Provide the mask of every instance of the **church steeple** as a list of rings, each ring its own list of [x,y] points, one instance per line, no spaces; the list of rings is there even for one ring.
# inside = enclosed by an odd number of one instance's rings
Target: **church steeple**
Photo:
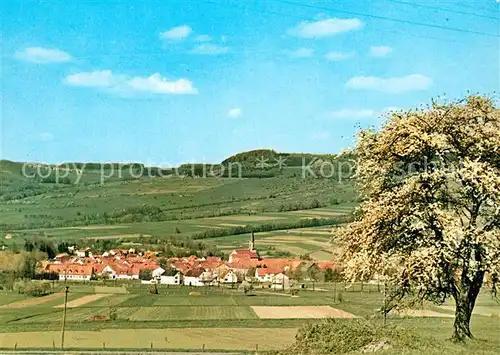
[[[254,233],[252,230],[251,235],[249,243],[249,250],[251,251],[255,251],[255,240]]]

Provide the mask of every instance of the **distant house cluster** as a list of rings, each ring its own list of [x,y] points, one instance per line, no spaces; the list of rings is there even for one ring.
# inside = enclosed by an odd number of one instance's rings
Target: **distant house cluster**
[[[170,285],[203,286],[227,284],[236,284],[245,280],[260,283],[267,283],[270,288],[283,289],[289,288],[290,282],[290,275],[299,268],[315,266],[319,271],[334,267],[334,263],[330,261],[305,261],[297,259],[283,258],[260,258],[255,249],[255,242],[252,234],[248,249],[238,249],[231,252],[227,261],[217,257],[199,258],[195,256],[168,259],[168,265],[160,266],[159,261],[161,256],[158,252],[150,251],[138,254],[134,249],[115,249],[99,254],[93,254],[90,249],[80,250],[70,250],[71,254],[67,253],[57,255],[54,259],[46,262],[43,268],[45,272],[51,272],[59,274],[59,280],[82,281],[88,281],[95,277],[123,280],[135,280],[142,279],[142,283],[156,283]],[[144,279],[140,274],[146,270],[150,279]]]

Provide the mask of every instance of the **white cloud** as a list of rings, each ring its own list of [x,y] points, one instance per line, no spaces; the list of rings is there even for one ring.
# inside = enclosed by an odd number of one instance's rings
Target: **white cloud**
[[[156,73],[148,77],[141,77],[137,76],[130,79],[125,83],[134,90],[148,93],[161,94],[193,94],[198,92],[192,85],[191,81],[184,79],[179,79],[175,81],[170,81],[166,78],[161,77],[160,73]]]
[[[109,70],[102,70],[104,71],[84,72],[78,73],[67,76],[64,80],[67,84],[74,86],[87,87],[106,89],[112,92],[129,93],[140,92],[154,94],[195,94],[199,91],[193,87],[192,82],[186,79],[170,80],[161,76],[159,73],[155,73],[148,77],[143,77],[139,76],[131,77],[124,75],[118,75],[114,74]]]
[[[217,45],[217,44],[208,43],[204,43],[197,46],[190,51],[191,54],[212,55],[226,54],[229,50],[229,47]]]
[[[52,141],[54,138],[53,134],[49,132],[43,132],[38,135],[38,139],[43,142],[45,142]]]
[[[384,78],[372,76],[359,76],[349,79],[346,84],[346,87],[354,89],[362,89],[379,91],[389,93],[398,93],[411,91],[424,90],[430,87],[433,82],[431,78],[420,74],[407,75],[409,76]]]
[[[182,26],[175,27],[168,30],[160,33],[160,38],[166,40],[181,40],[186,38],[191,34],[192,30],[191,26],[186,25],[182,25]]]
[[[109,87],[115,84],[120,79],[115,76],[110,70],[101,70],[103,71],[83,72],[69,75],[65,78],[65,82],[70,85],[76,86],[91,87]]]
[[[228,117],[237,118],[235,117],[240,117],[243,113],[242,109],[240,108],[232,108],[228,113]]]
[[[393,50],[391,47],[387,46],[371,46],[370,49],[370,55],[374,57],[382,57],[386,56],[392,52]]]
[[[313,55],[314,51],[313,49],[309,48],[301,48],[294,51],[290,51],[289,54],[294,57],[301,58],[311,57]]]
[[[24,49],[15,52],[15,56],[19,59],[28,62],[45,64],[43,63],[57,63],[68,62],[72,60],[72,56],[68,53],[58,49],[54,49],[38,47],[28,47]]]
[[[363,22],[356,18],[350,19],[329,18],[327,19],[310,22],[306,21],[300,23],[295,27],[289,30],[289,34],[305,38],[318,38],[330,36],[340,33],[361,29],[363,26]]]
[[[377,110],[371,109],[349,108],[345,108],[332,111],[329,113],[329,117],[336,119],[345,119],[360,120],[374,118],[379,117],[388,113],[401,110],[400,107],[390,106]]]
[[[353,52],[343,52],[331,51],[333,52],[328,52],[325,56],[326,59],[330,61],[342,61],[350,58],[354,56],[356,54]]]
[[[203,42],[208,42],[212,40],[212,37],[210,35],[206,35],[207,34],[203,35],[198,35],[195,39],[196,41]]]

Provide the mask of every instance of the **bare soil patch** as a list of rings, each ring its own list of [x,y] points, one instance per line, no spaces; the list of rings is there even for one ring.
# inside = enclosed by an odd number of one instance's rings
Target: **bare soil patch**
[[[320,246],[326,248],[331,247],[330,243],[326,242],[319,241],[302,236],[284,235],[286,236],[274,236],[267,238],[263,239],[263,241],[268,241],[273,242],[278,241],[278,242],[282,241],[297,242],[314,245]]]
[[[225,227],[245,227],[248,225],[244,224],[227,223],[220,223],[217,225]]]
[[[249,216],[243,215],[239,215],[241,216],[234,215],[236,216],[211,217],[210,220],[214,220],[233,221],[248,221],[250,222],[255,221],[276,220],[283,219],[286,217],[267,216],[247,215]]]
[[[110,229],[114,229],[125,228],[129,226],[123,225],[115,225],[111,226],[107,225],[93,225],[91,226],[87,226],[67,227],[63,227],[60,229],[66,229],[73,230],[71,229],[78,230],[91,230]],[[53,229],[57,229],[59,228],[55,228]]]
[[[452,314],[441,313],[430,310],[423,309],[419,310],[418,310],[404,309],[406,310],[392,311],[389,313],[392,315],[403,317],[427,317],[448,318],[454,318],[454,315]]]
[[[245,350],[250,351],[254,350],[257,343],[260,350],[280,350],[293,343],[297,329],[292,328],[183,328],[173,329],[105,329],[98,331],[66,331],[65,344],[68,348],[89,349],[101,348],[104,342],[107,348],[132,349],[149,349],[152,342],[154,349],[202,349],[203,345],[208,349],[219,350]],[[16,346],[20,348],[52,348],[54,341],[57,345],[60,340],[60,331],[43,331],[41,332],[30,332],[0,333],[0,343],[3,348],[12,348]]]
[[[86,239],[110,239],[129,238],[138,238],[142,236],[151,236],[147,234],[120,234],[118,235],[109,235],[101,236],[89,237]]]
[[[46,302],[58,299],[63,297],[65,295],[62,293],[56,293],[50,295],[18,301],[5,305],[1,306],[0,309],[4,309],[9,308],[9,309],[22,308],[33,306],[45,303]]]
[[[493,307],[479,306],[475,306],[473,312],[474,315],[478,315],[490,317],[500,317],[500,307]],[[455,306],[453,305],[445,305],[438,307],[446,311],[450,311],[454,312],[455,310]]]
[[[326,216],[337,216],[345,214],[345,212],[326,211],[308,210],[299,210],[295,211],[292,211],[288,213],[299,214],[300,214]]]
[[[327,235],[327,236],[331,235],[331,231],[329,230],[301,230],[300,233],[315,235]]]
[[[329,306],[252,306],[252,308],[259,318],[264,319],[292,319],[315,318],[354,318],[357,316],[339,309],[333,308]]]
[[[79,307],[90,302],[92,302],[104,297],[110,296],[110,294],[94,294],[92,295],[88,295],[71,301],[67,303],[67,308],[72,308]],[[63,308],[65,304],[59,304],[61,305],[53,306],[56,308]]]

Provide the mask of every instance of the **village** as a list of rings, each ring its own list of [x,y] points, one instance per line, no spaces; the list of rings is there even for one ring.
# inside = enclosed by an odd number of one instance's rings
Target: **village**
[[[140,280],[144,284],[155,284],[193,286],[198,287],[227,285],[232,287],[243,282],[254,284],[277,290],[289,290],[293,284],[302,280],[302,275],[313,279],[321,272],[333,272],[335,265],[333,261],[306,260],[286,258],[260,258],[255,248],[255,238],[252,232],[249,243],[248,249],[236,249],[229,254],[228,260],[224,260],[220,257],[211,256],[200,258],[196,256],[163,258],[160,252],[154,251],[137,252],[134,248],[126,249],[114,249],[98,254],[93,253],[90,247],[80,251],[70,246],[68,253],[57,254],[53,259],[42,262],[42,273],[56,275],[60,281],[118,280]]]

